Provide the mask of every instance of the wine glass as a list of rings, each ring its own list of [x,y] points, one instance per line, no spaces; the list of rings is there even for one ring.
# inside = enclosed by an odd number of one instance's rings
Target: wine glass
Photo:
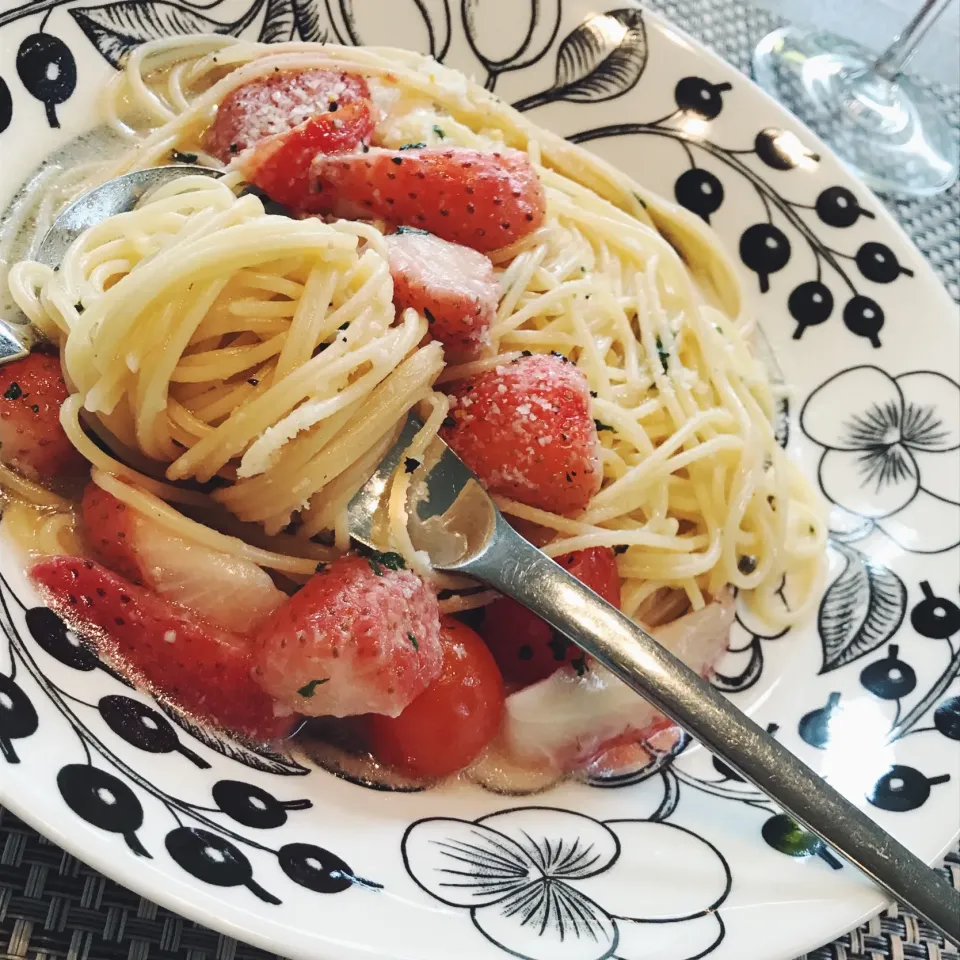
[[[761,87],[786,105],[837,152],[869,186],[877,190],[915,196],[929,196],[945,190],[957,180],[959,147],[956,133],[944,116],[943,106],[928,91],[902,73],[924,36],[952,0],[925,0],[917,14],[879,57],[853,41],[824,31],[788,27],[776,30],[760,41],[753,55],[754,76]]]

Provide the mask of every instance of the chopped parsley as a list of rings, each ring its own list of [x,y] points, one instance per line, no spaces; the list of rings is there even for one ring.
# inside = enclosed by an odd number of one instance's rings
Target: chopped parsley
[[[321,679],[315,679],[310,681],[302,687],[297,690],[297,693],[304,698],[311,698],[313,697],[317,687],[326,683],[329,682],[329,678],[323,678]]]
[[[598,433],[605,431],[614,431],[614,427],[599,420],[594,419],[594,423]]]
[[[2,396],[8,400],[16,400],[20,398],[22,394],[22,390],[19,384],[14,381],[9,386]]]
[[[383,568],[395,571],[406,569],[405,561],[399,553],[393,552],[382,552],[372,551],[367,558],[369,566],[376,576],[383,576]]]
[[[405,472],[409,474],[415,472],[417,468],[422,464],[418,459],[411,457],[407,457],[404,462]]]
[[[665,348],[659,335],[656,339],[656,343],[657,351],[662,367],[664,373],[668,372],[670,354]]]
[[[426,230],[406,225],[401,225],[397,227],[395,232],[400,235],[404,234],[423,235],[428,235],[431,233]]]
[[[417,640],[415,636],[412,632],[407,632],[407,638],[410,642],[415,650],[419,650],[419,645]]]
[[[195,153],[182,152],[174,148],[171,152],[171,158],[174,163],[195,164],[198,159],[198,155]]]
[[[441,139],[445,139],[446,135],[443,129],[437,125],[434,125],[432,129],[435,135],[436,135]]]
[[[420,141],[422,142],[417,142],[405,143],[398,148],[402,151],[412,149],[422,149],[427,147],[427,143]]]
[[[429,308],[425,307],[424,306],[423,311],[424,315],[428,322],[428,324],[432,324],[436,322],[436,318]]]

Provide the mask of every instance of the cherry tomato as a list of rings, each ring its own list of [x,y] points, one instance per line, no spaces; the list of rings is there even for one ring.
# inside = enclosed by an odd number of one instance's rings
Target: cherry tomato
[[[585,666],[582,651],[537,616],[515,601],[502,597],[487,607],[481,631],[505,679],[526,686],[546,678],[564,665]],[[558,563],[613,605],[620,606],[620,582],[614,550],[607,548],[592,548],[557,557]]]
[[[436,778],[454,773],[473,761],[499,731],[504,703],[503,681],[493,657],[480,636],[464,624],[450,617],[442,617],[440,638],[443,649],[443,665],[441,675],[396,718],[373,714],[369,719],[369,734],[372,750],[378,759],[398,769],[423,777]]]

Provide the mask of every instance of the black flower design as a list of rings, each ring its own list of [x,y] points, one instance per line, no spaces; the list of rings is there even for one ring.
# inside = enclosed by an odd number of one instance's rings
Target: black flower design
[[[800,414],[801,428],[810,439],[825,449],[819,468],[820,485],[825,495],[845,513],[868,519],[905,549],[923,553],[938,553],[960,545],[960,411],[960,386],[943,374],[930,371],[916,371],[893,377],[878,367],[867,365],[842,370],[815,390],[807,400]]]
[[[447,905],[469,909],[474,925],[489,941],[507,953],[525,960],[638,960],[648,957],[673,960],[707,956],[722,941],[724,929],[717,909],[727,897],[732,880],[728,865],[717,849],[696,834],[671,824],[636,820],[598,821],[578,813],[547,807],[526,807],[499,812],[472,822],[450,818],[428,818],[411,825],[403,839],[403,855],[409,874],[424,891]],[[683,863],[697,883],[687,885],[661,884],[650,857],[655,849],[668,850],[670,859]]]

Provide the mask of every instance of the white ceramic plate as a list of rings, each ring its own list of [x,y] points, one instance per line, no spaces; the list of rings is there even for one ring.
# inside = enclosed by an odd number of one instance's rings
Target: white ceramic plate
[[[408,0],[175,0],[43,0],[19,6],[0,0],[0,211],[46,155],[95,125],[94,94],[120,56],[138,42],[178,32],[209,31],[412,46],[472,74],[546,126],[598,151],[648,186],[706,216],[742,266],[784,379],[796,389],[780,431],[833,505],[830,583],[814,624],[774,638],[740,622],[716,683],[928,862],[936,861],[960,833],[960,570],[960,397],[957,311],[923,260],[877,202],[813,137],[737,72],[658,19],[627,5],[600,15],[582,0]],[[224,932],[295,958],[426,960],[603,960],[787,960],[830,940],[881,908],[881,898],[857,874],[784,823],[767,801],[692,746],[671,765],[598,786],[569,784],[527,801],[461,786],[420,793],[378,793],[281,756],[258,756],[177,724],[77,647],[53,615],[37,607],[9,547],[1,558],[4,641],[0,642],[0,801],[74,854],[144,895]]]

